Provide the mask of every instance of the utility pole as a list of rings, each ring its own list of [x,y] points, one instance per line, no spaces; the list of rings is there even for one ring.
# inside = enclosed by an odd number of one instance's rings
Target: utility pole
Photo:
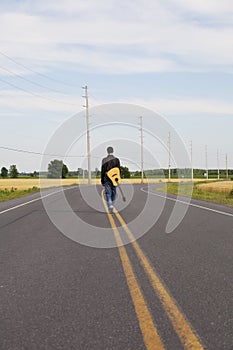
[[[85,106],[84,106],[86,109],[86,120],[87,138],[87,145],[88,163],[88,184],[91,184],[91,157],[90,140],[90,129],[89,116],[89,112],[88,95],[88,89],[87,85],[83,87],[83,88],[85,92],[85,96],[83,96],[85,99]]]
[[[228,157],[226,153],[226,179],[228,180],[229,175],[228,174]]]
[[[144,183],[144,162],[143,147],[143,131],[142,116],[140,116],[140,126],[141,142],[141,183]]]
[[[191,161],[191,177],[193,183],[194,176],[193,163],[193,150],[192,139],[190,142],[190,147]]]
[[[219,162],[219,150],[217,150],[217,161],[218,175],[218,181],[220,179],[220,175]]]
[[[209,176],[208,178],[208,153],[207,144],[205,147],[205,151],[206,165],[206,178],[208,181]]]
[[[168,179],[170,183],[171,177],[171,135],[169,131],[168,136]]]

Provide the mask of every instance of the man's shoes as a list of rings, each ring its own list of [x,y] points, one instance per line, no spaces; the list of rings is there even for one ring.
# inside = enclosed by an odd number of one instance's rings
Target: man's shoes
[[[109,213],[112,214],[113,214],[113,210],[114,208],[111,204],[109,207]]]

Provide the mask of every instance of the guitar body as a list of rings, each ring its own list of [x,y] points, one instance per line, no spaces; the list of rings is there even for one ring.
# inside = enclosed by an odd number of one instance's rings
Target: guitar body
[[[121,182],[120,169],[116,167],[111,169],[107,172],[107,175],[112,182],[112,184],[115,186],[119,186],[117,185]]]

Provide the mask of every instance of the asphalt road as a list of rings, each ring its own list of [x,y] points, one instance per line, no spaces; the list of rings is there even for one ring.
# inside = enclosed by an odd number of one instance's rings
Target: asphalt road
[[[123,208],[119,197],[116,207],[118,211],[110,217],[106,213],[101,197],[101,187],[79,187],[66,188],[65,195],[69,210],[63,204],[62,192],[58,190],[48,190],[43,192],[44,206],[39,193],[0,204],[0,296],[1,304],[0,349],[5,350],[96,350],[167,349],[171,350],[194,349],[233,350],[233,209],[222,206],[193,200],[181,224],[170,235],[164,232],[174,205],[174,196],[168,196],[167,201],[154,191],[148,212],[159,217],[153,226],[134,243],[128,244],[120,248],[108,246],[121,242],[127,242],[129,235],[134,235],[134,226],[129,223],[136,221],[145,206],[148,197],[146,186],[135,185],[122,187],[130,199]],[[148,225],[141,218],[135,229],[142,230]],[[77,219],[77,226],[72,220],[72,212]],[[50,217],[57,222],[57,227],[52,223]],[[101,233],[106,229],[106,234],[101,238]],[[70,233],[72,239],[67,237],[66,231]],[[86,245],[77,242],[86,240]],[[92,232],[85,232],[88,226]],[[64,232],[59,231],[60,224]],[[122,219],[126,224],[122,226]]]

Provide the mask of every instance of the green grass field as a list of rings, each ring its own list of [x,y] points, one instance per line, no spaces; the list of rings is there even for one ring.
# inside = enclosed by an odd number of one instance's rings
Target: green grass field
[[[207,189],[201,187],[200,184],[196,184],[192,185],[191,183],[182,184],[174,183],[168,183],[168,184],[160,188],[155,189],[159,191],[177,195],[179,190],[179,194],[185,196],[192,196],[192,198],[203,200],[216,203],[222,204],[233,207],[233,192],[229,190],[229,192],[220,192],[216,190],[217,191],[210,191]]]
[[[6,201],[12,199],[21,197],[29,194],[34,193],[39,191],[39,188],[37,187],[30,188],[25,190],[18,190],[12,187],[12,189],[8,190],[9,189],[0,190],[0,202]]]

